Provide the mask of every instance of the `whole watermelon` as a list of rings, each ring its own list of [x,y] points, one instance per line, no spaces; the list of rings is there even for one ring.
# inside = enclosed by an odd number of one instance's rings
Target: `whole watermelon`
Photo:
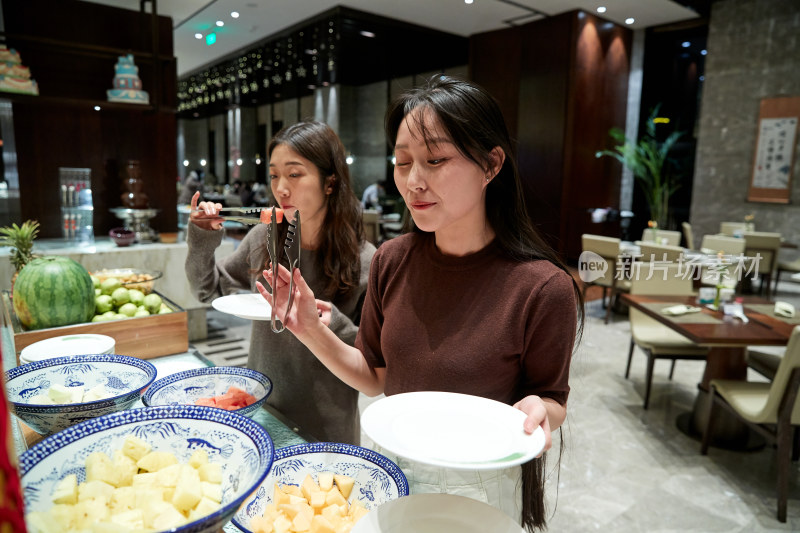
[[[78,262],[70,258],[57,256],[45,256],[31,260],[20,272],[14,284],[13,293],[13,307],[22,325],[27,329],[38,329],[68,325],[91,321],[95,306],[95,294],[93,283],[87,270]]]

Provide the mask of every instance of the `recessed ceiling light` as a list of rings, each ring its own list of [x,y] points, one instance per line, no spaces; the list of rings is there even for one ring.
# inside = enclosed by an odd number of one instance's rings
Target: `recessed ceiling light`
[[[687,48],[691,46],[691,43],[689,41],[685,41],[680,45],[684,48]]]
[[[95,105],[94,108],[95,111],[100,111],[101,109],[101,107],[97,105]]]
[[[597,8],[597,12],[600,13],[605,13],[607,9],[605,6],[600,6]]]
[[[707,55],[707,50],[704,49],[700,51],[700,54],[704,56]]]
[[[224,26],[224,22],[220,20],[219,20],[217,21],[216,22],[216,26],[220,27]]]
[[[365,37],[372,38],[376,37],[375,36],[375,34],[371,32],[367,31],[360,31],[360,34]]]
[[[198,32],[199,33],[195,33],[195,38],[199,40],[203,38],[203,34]]]
[[[231,17],[235,19],[240,17],[239,13],[237,11],[232,11],[230,14]]]
[[[635,19],[631,17],[625,19],[625,23],[629,25],[634,23],[635,21]]]
[[[473,0],[464,0],[466,4],[472,4],[473,2]]]

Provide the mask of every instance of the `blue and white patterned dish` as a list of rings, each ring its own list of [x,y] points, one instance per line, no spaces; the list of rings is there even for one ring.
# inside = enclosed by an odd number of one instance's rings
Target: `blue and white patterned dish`
[[[149,362],[130,356],[107,354],[94,355],[80,355],[54,358],[26,364],[5,372],[8,397],[14,406],[15,414],[34,430],[43,435],[48,435],[88,419],[127,409],[141,396],[142,390],[152,383],[156,376],[156,368]],[[102,384],[112,396],[105,399],[82,403],[47,405],[29,403],[31,398],[39,394],[47,394],[47,389],[55,384],[66,386],[83,386],[85,391]]]
[[[246,499],[232,520],[233,524],[246,533],[252,533],[250,526],[251,518],[263,515],[266,505],[271,502],[275,483],[300,485],[307,474],[311,474],[316,480],[316,473],[325,471],[352,477],[355,481],[349,500],[359,499],[370,511],[387,502],[408,495],[409,491],[407,480],[400,468],[393,462],[373,450],[348,444],[323,442],[302,444],[281,448],[276,451],[273,466],[269,473],[258,488]]]
[[[251,416],[265,402],[272,390],[272,381],[262,373],[248,369],[236,367],[206,367],[179,372],[157,380],[147,389],[142,398],[144,405],[149,406],[174,405],[194,405],[198,399],[212,397],[224,394],[231,385],[244,390],[256,398],[256,402],[248,406],[236,410],[230,411],[245,416]]]
[[[186,462],[197,447],[205,449],[211,462],[219,462],[223,466],[222,506],[217,512],[170,531],[184,533],[209,533],[219,531],[247,497],[259,487],[270,468],[274,454],[273,444],[267,432],[259,424],[245,417],[219,409],[199,406],[167,406],[132,409],[86,421],[44,439],[20,456],[20,473],[26,512],[48,510],[52,505],[49,497],[58,481],[69,474],[76,473],[79,483],[85,480],[85,461],[90,453],[101,450],[109,454],[116,449],[120,449],[127,436],[134,435],[150,443],[153,450],[173,453],[180,462]]]

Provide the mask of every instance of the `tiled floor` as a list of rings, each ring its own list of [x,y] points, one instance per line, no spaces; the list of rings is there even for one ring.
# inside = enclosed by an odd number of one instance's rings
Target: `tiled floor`
[[[800,477],[797,464],[792,465],[787,524],[780,524],[775,518],[775,452],[771,447],[752,452],[734,452],[711,448],[708,456],[700,456],[700,443],[679,431],[675,424],[677,416],[691,408],[703,369],[702,362],[678,361],[673,381],[668,381],[669,361],[657,361],[655,368],[650,408],[645,412],[641,406],[644,386],[645,357],[640,351],[635,353],[630,379],[623,378],[630,333],[626,315],[615,314],[608,325],[603,324],[604,311],[598,299],[587,304],[587,320],[582,341],[573,358],[568,418],[561,431],[566,446],[559,469],[555,464],[556,453],[549,452],[548,497],[552,514],[549,520],[549,531],[568,532],[745,532],[800,531]],[[249,322],[209,312],[211,324],[229,328],[225,336],[249,339]],[[790,301],[800,310],[800,284],[781,283],[778,299]],[[373,400],[362,397],[362,408]]]

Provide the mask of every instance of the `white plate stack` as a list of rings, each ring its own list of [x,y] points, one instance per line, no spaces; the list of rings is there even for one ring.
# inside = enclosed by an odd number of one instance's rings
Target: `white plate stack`
[[[114,354],[115,348],[115,339],[106,335],[92,334],[73,334],[46,339],[32,344],[23,349],[20,354],[20,365],[56,357],[79,355]]]

